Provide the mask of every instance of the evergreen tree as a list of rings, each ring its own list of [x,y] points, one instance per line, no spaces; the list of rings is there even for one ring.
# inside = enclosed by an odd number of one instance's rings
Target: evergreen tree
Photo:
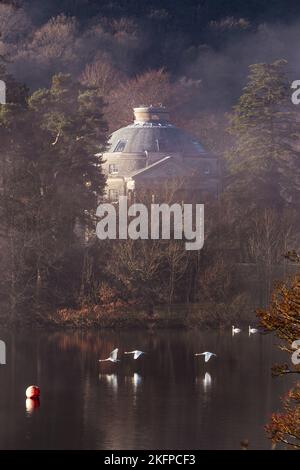
[[[242,96],[232,114],[230,130],[236,140],[233,148],[228,155],[229,170],[228,187],[231,194],[237,201],[245,203],[249,206],[272,207],[278,207],[299,204],[300,179],[299,120],[296,107],[291,103],[291,92],[287,72],[287,63],[282,59],[270,64],[255,64],[250,66],[250,74]]]
[[[88,89],[71,80],[70,76],[57,75],[53,79],[51,88],[37,91],[30,97],[26,108],[10,104],[1,107],[0,130],[3,154],[6,163],[3,172],[3,189],[0,201],[4,237],[10,248],[10,274],[6,280],[9,288],[12,309],[15,317],[19,305],[39,306],[48,302],[59,302],[59,287],[64,279],[64,273],[68,272],[65,262],[78,244],[75,228],[78,223],[86,227],[92,223],[99,196],[102,194],[105,182],[101,169],[101,158],[94,155],[104,147],[106,140],[106,126],[103,120],[103,101],[93,89]],[[72,287],[72,277],[67,284]]]

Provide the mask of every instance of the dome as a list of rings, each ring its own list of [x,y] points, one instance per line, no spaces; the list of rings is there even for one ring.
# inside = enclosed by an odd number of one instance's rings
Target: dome
[[[180,153],[184,156],[196,157],[197,156],[203,156],[207,153],[201,144],[189,134],[173,125],[168,122],[168,113],[164,107],[155,108],[154,107],[134,108],[136,118],[133,124],[124,127],[114,132],[111,136],[107,152],[112,153],[117,153],[132,154],[149,152],[150,153]]]
[[[186,132],[178,128],[169,122],[169,114],[166,108],[162,106],[156,107],[150,106],[134,108],[135,119],[133,123],[114,132],[111,136],[108,149],[103,155],[103,170],[106,177],[106,197],[112,201],[118,201],[119,195],[128,195],[146,188],[156,191],[154,188],[179,178],[181,182],[185,181],[186,189],[193,199],[197,193],[218,195],[218,163],[215,156],[206,151],[198,141]]]

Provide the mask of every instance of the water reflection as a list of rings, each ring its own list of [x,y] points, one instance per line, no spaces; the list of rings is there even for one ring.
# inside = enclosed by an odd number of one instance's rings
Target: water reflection
[[[40,406],[40,402],[39,398],[27,398],[25,403],[27,416],[30,417],[31,417],[35,410],[37,410]]]
[[[132,386],[133,392],[136,393],[137,391],[137,390],[142,383],[142,376],[139,374],[135,372],[132,376],[127,376],[125,379],[126,383],[130,383]]]
[[[43,331],[0,333],[10,351],[10,364],[0,369],[0,449],[154,449],[239,449],[241,439],[249,439],[249,448],[266,449],[271,445],[265,437],[264,426],[273,411],[280,408],[279,397],[285,394],[294,379],[289,377],[281,381],[272,379],[270,370],[273,363],[282,361],[282,353],[278,350],[272,337],[256,335],[255,340],[245,341],[243,335],[238,335],[233,339],[231,334],[212,331],[186,331],[124,332],[109,331],[95,332],[49,332]],[[121,352],[133,350],[136,345],[147,353],[142,361],[123,360],[116,365],[107,363],[99,368],[98,359],[117,346]],[[27,385],[33,382],[37,383],[43,391],[43,403],[37,414],[38,403],[26,400],[26,417],[24,411],[24,391]],[[218,360],[207,363],[195,361],[194,354],[197,350],[216,351]]]
[[[207,372],[206,371],[203,381],[203,388],[205,392],[207,391],[211,388],[212,380],[211,375]]]
[[[202,388],[204,392],[208,392],[211,388],[212,384],[212,378],[210,373],[206,372],[204,376],[203,375],[199,376],[196,377],[195,382],[197,386],[197,387],[201,387],[201,390]]]
[[[116,374],[115,373],[111,374],[106,374],[100,373],[99,376],[99,381],[104,383],[116,393],[117,393],[120,380],[122,383],[122,378],[121,378]],[[132,375],[123,377],[123,382],[124,380],[127,385],[128,383],[132,386],[133,392],[136,392],[139,386],[141,385],[142,381],[142,376],[138,373],[136,372]]]
[[[106,383],[112,390],[115,394],[117,393],[118,389],[118,378],[117,374],[101,374],[100,372],[99,376],[99,380],[102,381],[106,382]]]
[[[136,373],[135,372],[132,378],[132,382],[134,390],[135,392],[139,386],[142,382],[142,378],[140,374]]]

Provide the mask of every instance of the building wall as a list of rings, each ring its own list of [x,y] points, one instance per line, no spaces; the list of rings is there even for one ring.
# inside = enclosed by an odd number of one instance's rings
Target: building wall
[[[146,166],[146,156],[142,154],[135,154],[113,153],[106,153],[104,156],[105,163],[104,161],[103,167],[104,173],[111,176],[110,169],[110,165],[116,165],[118,171],[118,175],[128,176],[134,172],[140,170]]]

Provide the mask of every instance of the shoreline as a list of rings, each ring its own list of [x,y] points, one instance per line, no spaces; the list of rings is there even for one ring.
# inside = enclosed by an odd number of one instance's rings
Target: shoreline
[[[0,318],[0,327],[7,329],[31,328],[42,329],[65,330],[124,330],[128,329],[145,330],[180,329],[185,330],[202,328],[209,330],[221,330],[227,328],[233,324],[244,325],[256,323],[255,307],[247,305],[242,308],[237,308],[231,305],[206,303],[201,305],[197,304],[175,304],[171,306],[161,305],[155,306],[152,314],[146,313],[148,308],[135,305],[118,306],[114,305],[105,306],[86,306],[80,309],[65,308],[49,313],[28,315],[24,320],[16,319],[13,323],[8,316]]]

